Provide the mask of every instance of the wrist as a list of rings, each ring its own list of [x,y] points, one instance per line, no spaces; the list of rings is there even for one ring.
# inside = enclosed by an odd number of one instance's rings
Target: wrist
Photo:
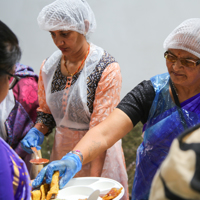
[[[34,132],[38,135],[38,141],[39,143],[38,142],[39,145],[43,143],[44,139],[44,134],[37,129],[37,128],[34,127],[32,128]]]
[[[82,166],[83,158],[82,154],[79,150],[77,154],[77,152],[78,151],[71,151],[68,153],[64,156],[63,156],[61,160],[64,160],[68,158],[69,157],[75,157],[81,164]]]
[[[64,156],[63,156],[61,160],[65,161],[72,160],[76,162],[74,163],[76,166],[76,173],[81,170],[82,166],[82,164],[80,156],[76,155],[78,154],[72,153],[68,152],[70,153],[68,153]]]
[[[44,134],[44,135],[48,132],[49,128],[45,125],[42,123],[36,123],[34,127],[38,129],[36,130],[38,130]]]
[[[78,150],[73,150],[68,153],[70,153],[74,154],[78,156],[79,156],[81,163],[83,163],[83,157],[82,153]]]

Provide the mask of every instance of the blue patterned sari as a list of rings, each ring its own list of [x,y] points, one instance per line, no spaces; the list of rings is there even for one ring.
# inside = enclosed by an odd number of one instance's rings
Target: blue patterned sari
[[[151,81],[155,90],[156,95],[152,104],[146,125],[144,136],[144,140],[137,150],[136,169],[133,186],[132,193],[132,200],[144,200],[148,199],[149,194],[152,180],[155,174],[161,163],[165,158],[168,153],[172,141],[186,129],[200,123],[200,93],[191,98],[181,103],[181,107],[176,106],[172,100],[169,91],[169,79],[170,77],[168,73],[165,73],[151,78]]]

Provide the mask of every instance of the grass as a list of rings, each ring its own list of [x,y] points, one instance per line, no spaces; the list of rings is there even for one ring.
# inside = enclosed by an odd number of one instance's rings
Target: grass
[[[138,123],[122,140],[122,145],[124,152],[126,164],[127,169],[128,179],[129,193],[131,193],[132,189],[133,182],[135,171],[135,170],[136,164],[135,166],[136,158],[136,152],[138,147],[141,143],[143,139],[141,135],[142,135],[142,127],[143,127],[142,123]]]
[[[45,137],[44,140],[43,144],[41,145],[42,149],[41,148],[42,153],[42,157],[45,158],[49,159],[50,157],[51,152],[53,145],[55,132],[55,128],[52,133]]]
[[[143,124],[139,123],[133,128],[133,130],[128,133],[122,140],[122,144],[124,152],[127,169],[128,177],[129,193],[131,193],[132,189],[133,180],[135,171],[135,167],[136,153],[138,147],[142,141],[142,136],[141,138],[142,132],[142,125]],[[55,130],[49,135],[50,136],[45,137],[44,141],[42,145],[42,156],[45,158],[49,159],[50,157],[52,147],[54,138]]]

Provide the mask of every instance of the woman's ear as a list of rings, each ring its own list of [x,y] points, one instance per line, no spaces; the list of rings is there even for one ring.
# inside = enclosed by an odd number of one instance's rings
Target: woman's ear
[[[88,31],[89,29],[89,21],[87,20],[84,21],[85,25],[85,36]]]

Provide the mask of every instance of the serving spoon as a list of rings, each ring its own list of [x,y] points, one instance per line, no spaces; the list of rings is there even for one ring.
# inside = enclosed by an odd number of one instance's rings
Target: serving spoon
[[[100,190],[96,190],[94,191],[93,191],[87,199],[88,200],[97,200],[100,194]]]
[[[36,158],[37,159],[32,159],[31,158],[30,163],[37,165],[42,165],[47,163],[50,161],[48,159],[40,158],[39,154],[36,148],[37,147],[31,147],[32,150]]]

